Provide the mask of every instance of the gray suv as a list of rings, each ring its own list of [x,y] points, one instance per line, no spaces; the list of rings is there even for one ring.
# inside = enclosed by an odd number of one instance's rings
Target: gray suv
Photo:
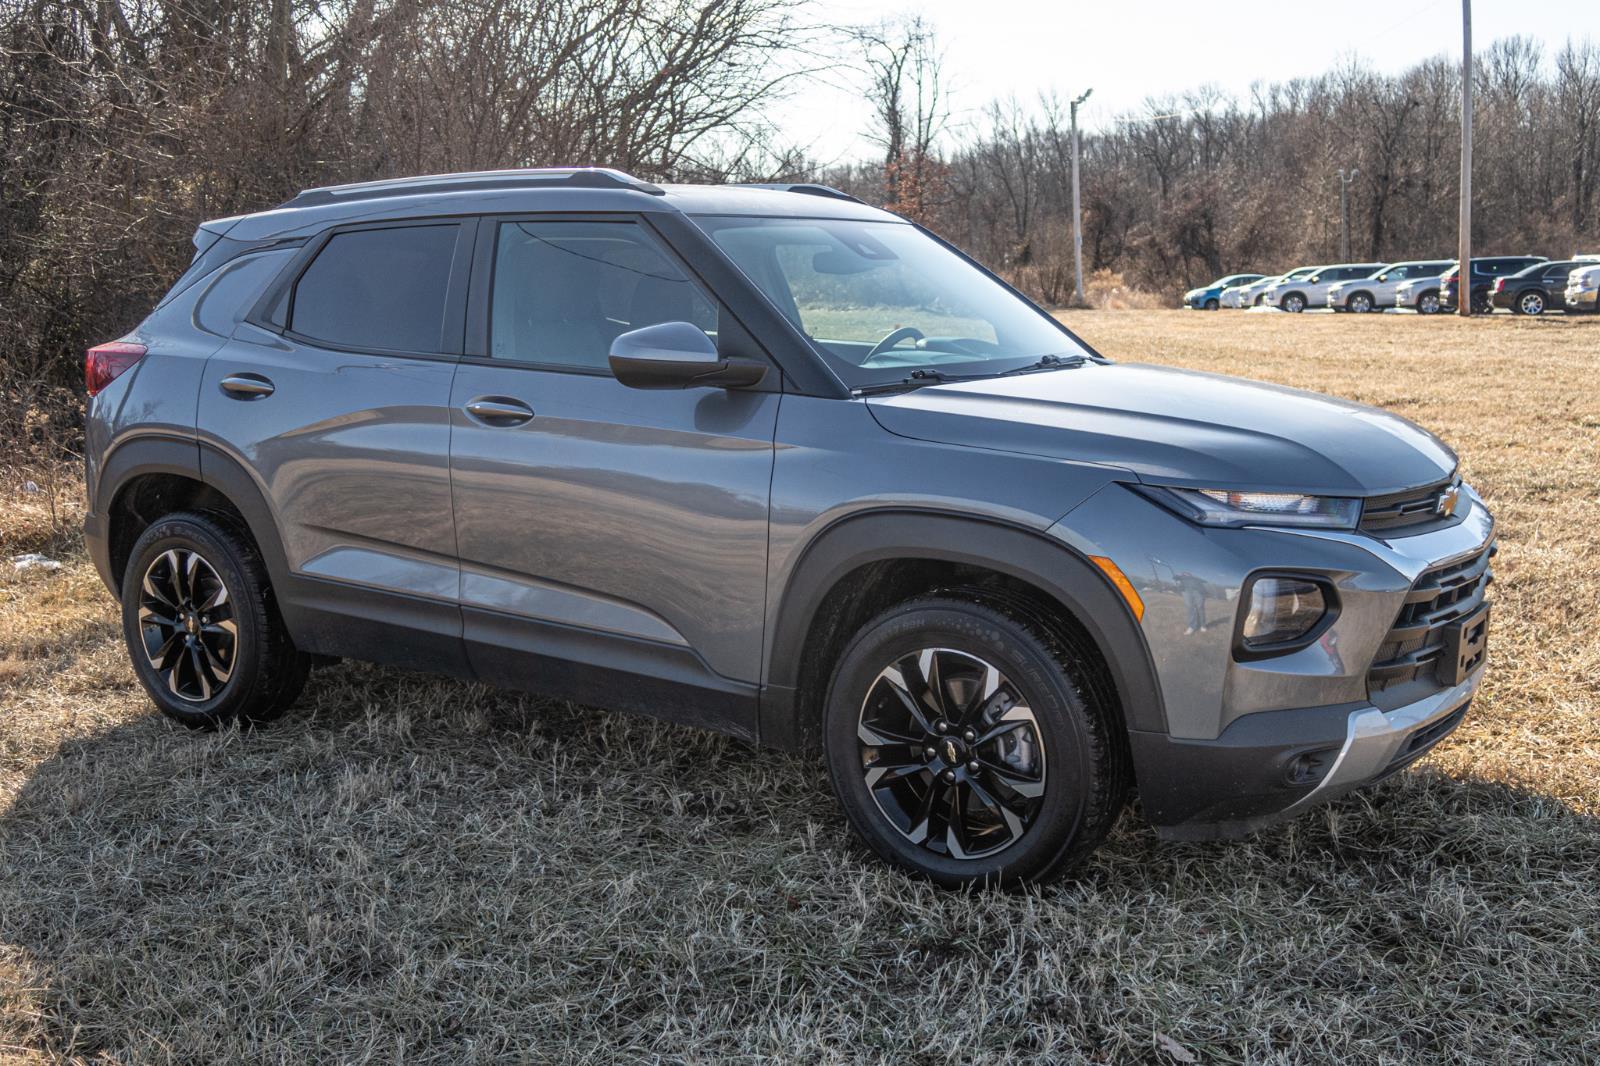
[[[1389,775],[1422,755],[1460,722],[1483,676],[1494,521],[1441,441],[1403,419],[1359,404],[1207,374],[1112,362],[936,235],[823,186],[660,187],[610,170],[475,173],[315,189],[269,211],[202,224],[193,265],[137,330],[88,353],[88,543],[101,576],[119,598],[134,669],[157,706],[184,725],[257,724],[282,714],[316,665],[338,656],[382,661],[710,727],[759,744],[822,752],[847,818],[878,855],[946,885],[1039,880],[1069,869],[1102,841],[1133,790],[1162,836],[1189,839],[1243,833]]]

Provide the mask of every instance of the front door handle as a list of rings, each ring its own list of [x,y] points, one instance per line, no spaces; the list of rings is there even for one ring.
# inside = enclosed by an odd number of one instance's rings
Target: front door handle
[[[471,416],[489,426],[511,426],[526,423],[534,417],[534,411],[527,405],[515,399],[504,397],[483,397],[468,402],[463,409]]]
[[[224,377],[219,384],[225,392],[236,398],[243,399],[253,399],[270,395],[275,391],[275,387],[270,380],[260,375],[248,373],[240,373]]]

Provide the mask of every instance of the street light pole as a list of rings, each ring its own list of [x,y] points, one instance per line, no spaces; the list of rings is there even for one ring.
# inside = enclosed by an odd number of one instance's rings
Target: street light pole
[[[1462,108],[1461,115],[1461,155],[1458,274],[1458,314],[1464,318],[1472,315],[1471,281],[1471,197],[1472,117],[1472,74],[1473,58],[1471,36],[1471,0],[1462,0],[1463,20]]]
[[[1359,174],[1359,168],[1352,168],[1347,175],[1345,170],[1341,168],[1338,172],[1340,183],[1341,213],[1341,235],[1340,256],[1342,262],[1349,262],[1351,258],[1349,231],[1348,188]]]
[[[1077,116],[1079,106],[1088,99],[1092,92],[1092,88],[1085,91],[1070,103],[1071,132],[1071,170],[1075,282],[1074,303],[1080,307],[1087,302],[1083,282],[1082,247],[1079,178],[1079,153],[1080,149]]]

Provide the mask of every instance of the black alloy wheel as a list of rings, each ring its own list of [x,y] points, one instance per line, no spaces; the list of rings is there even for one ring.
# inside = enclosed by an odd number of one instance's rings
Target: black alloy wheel
[[[147,662],[173,697],[192,703],[204,703],[220,692],[230,681],[239,651],[239,634],[227,588],[213,566],[196,550],[175,546],[152,558],[142,578],[137,612],[142,645]]]
[[[164,714],[193,729],[214,729],[234,721],[249,726],[276,719],[295,700],[307,680],[312,658],[295,648],[277,607],[264,561],[237,516],[212,512],[180,512],[155,520],[135,541],[122,576],[123,629],[134,671],[150,698]]]
[[[824,745],[831,781],[852,827],[881,858],[943,885],[1007,885],[1048,880],[1076,866],[1102,842],[1122,808],[1130,780],[1125,727],[1105,696],[1108,690],[1094,654],[1064,635],[1051,613],[993,590],[955,589],[891,607],[861,628],[838,659],[824,707]]]
[[[938,855],[964,860],[992,855],[1016,843],[1035,820],[1046,785],[1047,764],[1037,720],[1018,689],[994,664],[959,650],[928,647],[900,657],[877,674],[862,704],[857,732],[864,782],[885,819],[907,840]]]

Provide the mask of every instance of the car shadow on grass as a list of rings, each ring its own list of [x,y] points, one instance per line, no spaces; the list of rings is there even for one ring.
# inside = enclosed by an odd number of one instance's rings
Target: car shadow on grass
[[[152,716],[72,741],[34,770],[0,818],[0,982],[0,1041],[66,1056],[199,1061],[462,1061],[505,1058],[1013,1061],[1094,1055],[1105,1061],[1166,1061],[1150,1044],[1159,1031],[1208,1060],[1593,1058],[1600,993],[1600,822],[1536,792],[1422,769],[1238,843],[1163,845],[1132,811],[1078,878],[1022,893],[946,893],[883,868],[848,839],[818,764],[674,726],[365,667],[335,668],[284,724],[250,734],[191,735]]]

